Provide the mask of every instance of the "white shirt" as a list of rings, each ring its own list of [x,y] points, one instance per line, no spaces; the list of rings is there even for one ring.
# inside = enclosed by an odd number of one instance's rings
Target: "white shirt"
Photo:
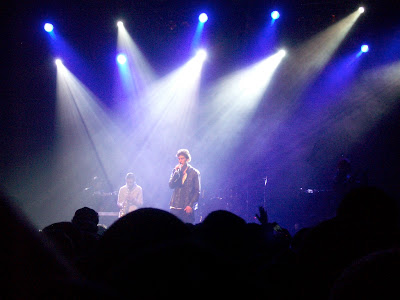
[[[118,200],[117,202],[118,206],[126,209],[125,214],[129,212],[133,211],[143,206],[143,195],[142,188],[138,185],[135,184],[130,190],[127,185],[122,186],[119,190],[118,196]]]

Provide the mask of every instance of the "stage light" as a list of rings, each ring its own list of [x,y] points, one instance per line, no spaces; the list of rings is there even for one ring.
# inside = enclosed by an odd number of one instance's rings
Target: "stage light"
[[[279,50],[277,54],[278,54],[278,56],[282,58],[285,57],[287,52],[285,51],[287,50],[282,49],[280,50]]]
[[[359,7],[358,11],[360,12],[358,13],[364,13],[365,11],[364,7]]]
[[[54,27],[51,23],[45,23],[44,28],[45,31],[50,33],[51,32],[53,31]]]
[[[119,144],[118,139],[123,136],[119,129],[111,119],[102,101],[99,100],[89,88],[82,83],[67,67],[63,65],[57,68],[57,95],[55,117],[57,145],[54,149],[54,157],[57,163],[62,163],[63,168],[63,172],[76,174],[82,178],[90,178],[93,166],[98,166],[105,184],[107,184],[109,175],[112,174],[112,170],[109,166],[109,160],[113,162],[113,168],[120,168],[116,165],[120,162],[124,161],[122,153],[113,144]],[[66,165],[62,162],[66,159],[71,159],[76,163]]]
[[[119,27],[125,26],[124,25],[122,21],[118,21],[117,24],[118,28]]]
[[[206,50],[202,49],[201,49],[197,51],[196,56],[197,57],[201,60],[203,61],[207,58],[207,54]]]
[[[280,16],[279,12],[278,11],[274,11],[271,13],[271,17],[273,20],[277,20]]]
[[[233,149],[236,144],[241,142],[237,137],[245,130],[253,118],[259,106],[262,102],[268,101],[265,96],[270,82],[274,75],[283,58],[284,51],[281,50],[275,54],[265,58],[243,69],[239,70],[220,79],[212,86],[204,97],[210,99],[212,99],[206,108],[204,122],[200,127],[207,128],[203,139],[199,142],[207,153],[213,147],[219,151],[229,152],[228,148]]]
[[[55,60],[55,64],[58,66],[62,65],[62,60],[58,58],[56,59]]]
[[[132,39],[125,26],[118,26],[118,34],[116,55],[121,54],[125,56],[125,64],[122,64],[117,60],[120,72],[126,89],[125,91],[136,97],[147,89],[150,83],[153,82],[156,77],[154,72],[147,60],[133,39]],[[121,57],[123,63],[124,59]]]
[[[365,53],[369,51],[369,46],[367,45],[362,45],[361,48],[361,52]]]
[[[203,23],[207,22],[208,18],[207,14],[205,13],[201,13],[199,16],[199,20],[202,24]]]
[[[117,61],[120,65],[124,65],[125,64],[127,60],[126,55],[122,54],[119,54],[117,57]]]

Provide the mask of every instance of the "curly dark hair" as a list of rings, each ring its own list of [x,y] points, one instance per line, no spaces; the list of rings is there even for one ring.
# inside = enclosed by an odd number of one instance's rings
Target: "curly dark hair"
[[[189,150],[185,149],[181,149],[177,151],[176,157],[178,157],[182,155],[185,157],[186,157],[188,163],[189,162],[191,161],[191,156],[189,152]]]

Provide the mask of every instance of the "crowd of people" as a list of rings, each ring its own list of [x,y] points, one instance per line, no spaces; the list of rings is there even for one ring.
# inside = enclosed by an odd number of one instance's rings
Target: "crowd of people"
[[[87,206],[77,210],[70,221],[51,224],[38,232],[10,202],[2,195],[2,227],[5,243],[2,256],[5,274],[2,291],[3,299],[73,298],[117,298],[150,299],[162,297],[192,298],[301,299],[389,299],[398,297],[400,246],[399,216],[396,201],[380,189],[372,187],[361,187],[352,190],[343,197],[335,216],[313,227],[300,229],[292,237],[289,231],[268,219],[267,213],[262,207],[255,213],[257,222],[249,223],[231,212],[220,210],[212,212],[200,223],[194,224],[184,222],[170,212],[153,208],[141,208],[128,213],[117,220],[108,228],[100,224],[98,213]]]

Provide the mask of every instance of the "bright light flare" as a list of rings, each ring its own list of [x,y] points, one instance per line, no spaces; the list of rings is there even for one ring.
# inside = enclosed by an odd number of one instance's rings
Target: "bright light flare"
[[[280,50],[275,54],[254,65],[246,71],[242,72],[241,71],[242,75],[238,82],[238,87],[240,87],[243,93],[242,97],[248,98],[246,102],[248,106],[251,102],[252,103],[256,104],[261,97],[264,93],[273,74],[283,58],[286,54],[286,50]],[[248,101],[248,99],[253,99],[252,101]]]
[[[286,56],[287,53],[286,50],[282,49],[278,51],[277,55],[282,58]]]
[[[117,57],[117,61],[120,65],[124,65],[127,61],[127,58],[125,54],[118,54]]]
[[[58,67],[59,66],[63,65],[62,60],[58,58],[56,60],[55,58],[55,63]]]
[[[201,13],[199,16],[199,22],[204,23],[208,21],[208,17],[206,13]]]
[[[201,49],[197,51],[196,56],[198,58],[202,61],[205,61],[207,57],[207,54],[206,50],[202,49]]]
[[[271,14],[271,18],[274,20],[275,20],[279,19],[280,15],[281,14],[277,11],[273,11]]]
[[[365,53],[369,51],[369,46],[367,45],[362,45],[361,48],[361,52]]]
[[[45,23],[44,28],[45,31],[49,33],[53,31],[54,30],[54,26],[50,23]]]
[[[359,7],[358,10],[359,13],[361,14],[365,12],[365,8],[363,7]]]
[[[118,27],[123,27],[124,25],[122,21],[118,21],[117,24]]]

